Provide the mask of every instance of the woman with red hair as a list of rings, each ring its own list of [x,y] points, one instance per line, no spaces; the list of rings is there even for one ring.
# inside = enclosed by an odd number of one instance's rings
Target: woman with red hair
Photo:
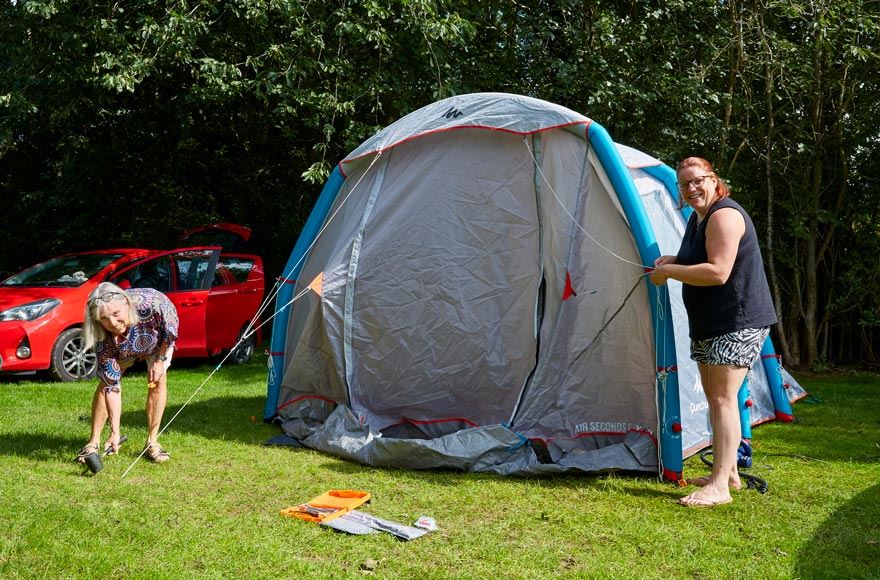
[[[771,324],[777,322],[754,226],[746,211],[730,197],[729,187],[717,176],[710,162],[698,157],[688,157],[681,162],[676,171],[681,200],[693,209],[678,254],[674,256],[662,256],[656,260],[650,278],[654,284],[661,285],[671,278],[682,282],[682,297],[688,314],[691,342],[691,358],[697,362],[703,387],[709,406],[709,415],[713,436],[713,467],[710,477],[693,480],[702,488],[679,500],[681,504],[691,507],[708,507],[731,502],[730,488],[741,489],[737,467],[737,452],[741,439],[738,399],[738,392],[750,368],[757,360]]]

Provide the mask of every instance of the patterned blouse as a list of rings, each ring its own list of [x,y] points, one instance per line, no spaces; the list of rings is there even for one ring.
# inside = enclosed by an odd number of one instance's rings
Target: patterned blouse
[[[164,342],[169,347],[174,345],[178,337],[179,320],[175,307],[168,297],[156,290],[148,288],[126,289],[126,294],[138,312],[139,320],[131,325],[123,341],[117,343],[108,333],[107,340],[96,343],[97,367],[97,376],[105,386],[105,390],[119,391],[123,370],[119,362],[132,362],[137,359],[144,358],[157,353]]]

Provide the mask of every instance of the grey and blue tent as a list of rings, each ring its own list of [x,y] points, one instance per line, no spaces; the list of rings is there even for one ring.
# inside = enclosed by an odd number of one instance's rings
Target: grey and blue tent
[[[370,138],[339,163],[324,188],[291,254],[278,290],[272,335],[265,418],[277,421],[285,433],[309,447],[372,465],[412,468],[449,468],[505,474],[624,471],[658,472],[673,480],[681,479],[683,460],[711,442],[707,408],[696,366],[688,356],[687,320],[676,283],[654,288],[644,274],[658,255],[676,253],[686,220],[677,203],[674,172],[657,159],[614,142],[599,124],[566,108],[537,99],[509,94],[481,93],[446,98],[407,115]],[[791,402],[805,393],[782,368],[768,338],[762,363],[752,370],[742,401],[744,427],[776,418],[791,419]]]

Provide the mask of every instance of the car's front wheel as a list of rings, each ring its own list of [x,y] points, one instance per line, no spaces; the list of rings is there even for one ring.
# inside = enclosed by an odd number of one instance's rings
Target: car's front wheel
[[[67,382],[89,379],[95,375],[97,363],[94,350],[85,350],[81,328],[73,328],[65,331],[58,337],[52,351],[50,371],[52,376],[62,381]]]

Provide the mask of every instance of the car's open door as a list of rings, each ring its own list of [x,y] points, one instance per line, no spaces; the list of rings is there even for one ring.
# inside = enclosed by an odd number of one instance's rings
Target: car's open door
[[[153,288],[166,294],[176,307],[180,322],[179,335],[174,355],[185,356],[204,356],[208,355],[207,342],[207,312],[208,296],[221,249],[217,247],[194,247],[159,253],[125,268],[112,276],[109,280],[123,288]]]
[[[253,320],[263,300],[263,278],[262,263],[258,256],[240,254],[230,255],[222,254],[215,270],[211,289],[208,299],[208,349],[211,354],[229,349],[235,345],[248,325],[252,322],[257,326],[258,322]],[[252,350],[257,338],[251,337],[245,348]],[[240,358],[237,362],[243,362]]]

